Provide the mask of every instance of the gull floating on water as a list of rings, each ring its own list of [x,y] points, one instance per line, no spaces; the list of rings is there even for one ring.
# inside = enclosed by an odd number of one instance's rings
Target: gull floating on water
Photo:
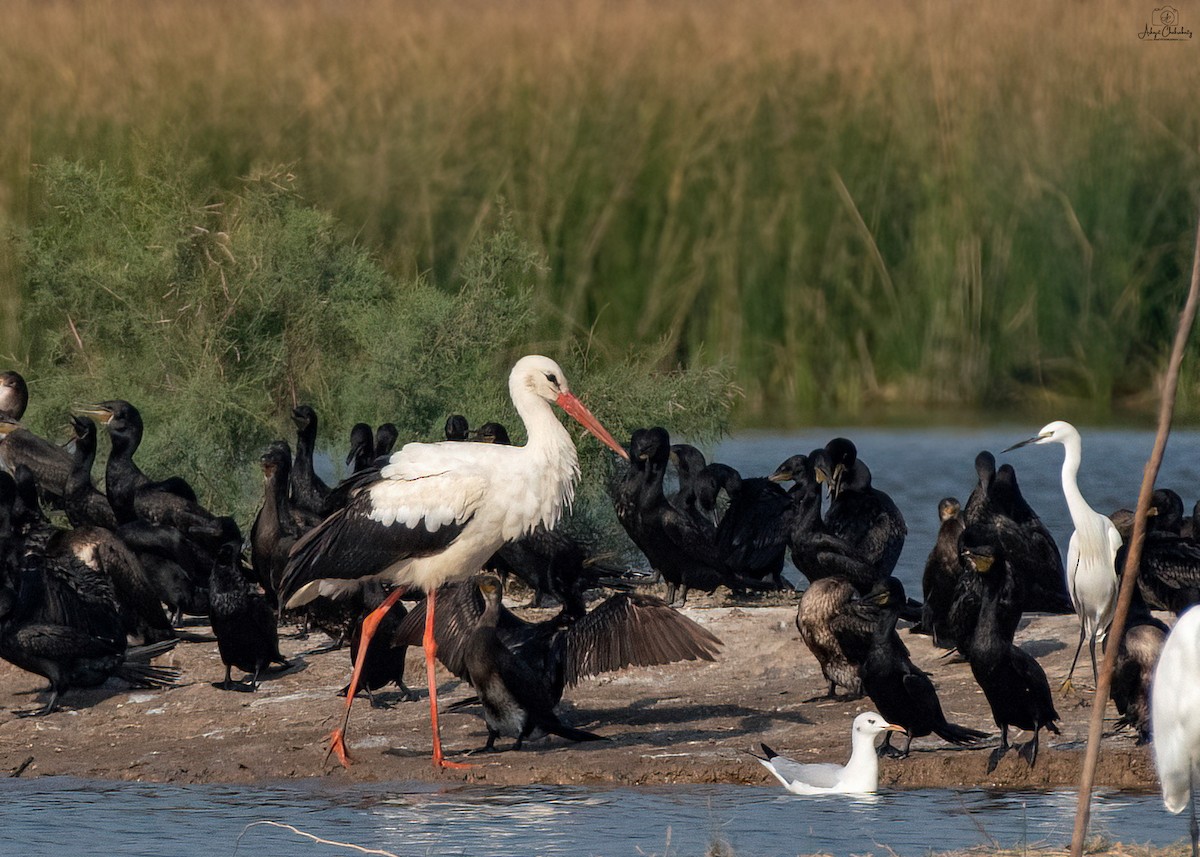
[[[760,745],[766,757],[755,756],[791,793],[806,795],[827,794],[870,794],[876,791],[878,784],[878,758],[875,748],[875,737],[886,731],[904,732],[903,728],[888,722],[876,712],[864,712],[855,718],[852,729],[852,754],[846,766],[829,763],[800,763],[776,753],[765,744]]]

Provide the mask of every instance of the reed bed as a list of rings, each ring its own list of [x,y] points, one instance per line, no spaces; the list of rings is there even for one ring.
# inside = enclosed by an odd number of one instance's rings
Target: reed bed
[[[553,350],[588,339],[599,362],[615,362],[630,343],[655,343],[664,366],[732,361],[743,391],[742,419],[782,424],[834,411],[862,415],[877,407],[990,407],[1046,401],[1101,411],[1150,404],[1185,283],[1200,186],[1200,117],[1187,94],[1200,90],[1200,42],[1152,43],[1137,38],[1155,6],[1110,2],[1052,7],[1030,0],[914,4],[596,0],[432,4],[386,0],[206,3],[12,0],[1,31],[0,217],[21,228],[45,217],[33,174],[56,156],[141,175],[172,153],[217,188],[266,165],[289,164],[305,197],[330,212],[394,274],[453,288],[469,247],[492,226],[502,199],[521,238],[545,261],[534,279],[537,339]],[[0,319],[15,356],[28,355],[34,331],[21,322],[25,288],[20,262],[11,253],[0,261]],[[1195,370],[1184,383],[1183,408],[1200,411]]]

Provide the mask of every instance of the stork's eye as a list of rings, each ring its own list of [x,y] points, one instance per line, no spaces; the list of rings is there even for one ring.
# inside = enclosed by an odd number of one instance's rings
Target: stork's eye
[[[552,373],[548,373],[546,376],[548,381],[552,384],[556,385],[559,383],[556,375]]]

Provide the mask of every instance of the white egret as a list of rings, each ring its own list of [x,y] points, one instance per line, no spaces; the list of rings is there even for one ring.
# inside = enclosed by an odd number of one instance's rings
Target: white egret
[[[1193,857],[1200,851],[1200,828],[1197,821],[1197,780],[1200,776],[1200,701],[1200,609],[1192,608],[1182,614],[1164,643],[1155,673],[1151,694],[1151,723],[1154,754],[1165,806],[1169,812],[1177,814],[1190,804],[1191,809],[1190,830]]]
[[[1097,641],[1103,643],[1114,613],[1119,583],[1115,569],[1115,557],[1123,542],[1119,532],[1108,517],[1097,512],[1087,503],[1078,486],[1077,477],[1082,455],[1081,437],[1075,427],[1064,421],[1055,421],[1043,427],[1037,435],[1007,448],[1006,452],[1031,444],[1060,443],[1065,450],[1061,476],[1063,490],[1074,527],[1068,548],[1066,572],[1071,599],[1080,620],[1080,639],[1070,670],[1061,690],[1073,689],[1071,678],[1084,642],[1088,641],[1094,680],[1098,674],[1095,649]]]

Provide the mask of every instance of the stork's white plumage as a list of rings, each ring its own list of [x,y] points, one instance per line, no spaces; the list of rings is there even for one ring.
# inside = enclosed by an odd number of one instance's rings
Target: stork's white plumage
[[[320,595],[335,595],[344,582],[373,576],[388,579],[398,587],[381,608],[365,622],[360,652],[366,651],[369,634],[405,588],[427,592],[426,654],[434,719],[435,763],[443,764],[436,724],[432,640],[434,593],[443,583],[478,572],[489,557],[507,541],[533,530],[539,523],[552,528],[572,501],[579,465],[574,443],[550,406],[554,402],[619,455],[627,453],[571,392],[561,368],[552,359],[535,355],[519,359],[509,377],[509,393],[528,434],[524,447],[446,442],[405,444],[377,473],[359,477],[348,504],[300,539],[292,550],[281,587],[281,600],[292,609]],[[346,762],[340,730],[336,731],[332,749]],[[347,711],[354,695],[347,695]]]
[[[1190,829],[1193,857],[1200,851],[1200,828],[1197,821],[1197,788],[1200,784],[1200,722],[1196,710],[1200,702],[1200,607],[1192,607],[1181,615],[1163,645],[1152,683],[1150,711],[1154,753],[1164,804],[1169,812],[1179,813],[1191,805]]]
[[[1082,442],[1078,431],[1068,422],[1056,421],[1044,426],[1036,436],[1009,447],[1007,451],[1031,444],[1060,443],[1065,449],[1061,477],[1064,494],[1075,529],[1069,542],[1066,568],[1070,597],[1080,620],[1080,640],[1064,688],[1071,687],[1071,678],[1085,638],[1089,644],[1094,680],[1097,674],[1095,645],[1104,640],[1114,613],[1119,584],[1115,568],[1115,557],[1123,542],[1119,532],[1108,517],[1097,512],[1087,503],[1078,486],[1077,477],[1082,455]]]

